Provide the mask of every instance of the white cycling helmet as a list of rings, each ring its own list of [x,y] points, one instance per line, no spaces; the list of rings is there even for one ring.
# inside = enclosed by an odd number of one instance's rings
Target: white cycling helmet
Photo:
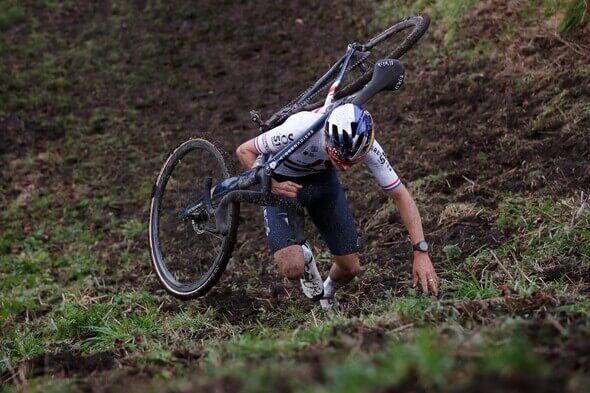
[[[346,163],[355,163],[361,160],[370,150],[373,144],[374,139],[373,122],[372,118],[368,111],[357,105],[349,103],[340,106],[332,111],[325,123],[324,130],[324,137],[327,151],[329,156],[334,160]]]

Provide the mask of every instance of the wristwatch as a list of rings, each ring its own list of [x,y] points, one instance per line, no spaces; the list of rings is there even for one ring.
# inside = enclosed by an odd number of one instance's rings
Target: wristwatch
[[[423,240],[413,244],[413,246],[412,247],[414,251],[417,251],[421,252],[426,253],[429,251],[429,246],[427,242]]]

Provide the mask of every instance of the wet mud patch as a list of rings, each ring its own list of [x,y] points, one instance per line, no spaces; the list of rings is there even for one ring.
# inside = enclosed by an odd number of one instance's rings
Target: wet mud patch
[[[183,348],[179,348],[172,351],[172,355],[177,359],[182,362],[186,364],[193,364],[200,359],[203,358],[204,354],[200,352],[197,352],[189,350]]]
[[[337,325],[333,327],[332,335],[338,339],[330,340],[329,345],[335,348],[359,349],[363,351],[377,351],[382,349],[388,339],[385,331],[381,329],[367,326],[359,321],[357,321],[352,323],[343,325]]]
[[[114,369],[119,366],[116,354],[112,352],[102,352],[86,356],[73,352],[67,351],[54,354],[44,354],[22,362],[13,369],[23,373],[27,378],[31,378],[46,375],[63,378],[74,376],[84,376]],[[9,370],[2,375],[2,381],[7,383],[13,380],[16,376]]]
[[[531,296],[516,296],[516,295],[480,300],[472,300],[457,302],[452,302],[453,307],[457,309],[463,316],[486,323],[492,321],[496,318],[503,315],[516,315],[528,317],[533,315],[544,316],[549,308],[555,307],[558,303],[557,299],[542,292],[538,292]]]
[[[100,139],[80,135],[82,145],[130,134],[122,149],[109,146],[92,152],[96,155],[109,155],[109,164],[99,169],[105,181],[87,191],[87,197],[98,195],[114,198],[106,209],[116,217],[146,222],[148,202],[119,201],[122,190],[155,180],[161,163],[145,160],[163,154],[187,138],[208,129],[222,148],[231,152],[242,142],[256,135],[257,127],[249,121],[248,110],[256,107],[266,116],[298,94],[333,62],[349,42],[369,38],[374,27],[372,5],[344,0],[322,3],[305,0],[287,4],[268,2],[201,2],[197,8],[190,4],[138,2],[129,5],[133,19],[118,4],[69,4],[56,16],[41,6],[29,6],[37,16],[42,34],[56,33],[69,49],[86,40],[100,45],[102,37],[125,49],[121,57],[95,57],[96,61],[107,58],[115,73],[103,77],[94,69],[67,69],[78,82],[70,87],[74,97],[86,97],[94,86],[104,86],[104,94],[92,95],[93,107],[121,105],[123,111],[136,112],[137,120],[122,118],[111,128],[99,121]],[[439,222],[439,214],[447,203],[462,202],[493,210],[508,192],[523,196],[558,195],[590,187],[588,120],[560,120],[558,110],[570,110],[562,105],[544,121],[531,126],[556,95],[551,89],[557,80],[569,103],[589,95],[587,77],[563,74],[586,65],[555,38],[533,29],[518,51],[528,74],[519,74],[496,57],[481,62],[443,58],[433,67],[427,59],[403,58],[409,74],[404,88],[397,94],[384,94],[368,105],[379,125],[379,140],[404,182],[439,176],[420,190],[427,238],[432,244],[434,265],[443,257],[443,245],[458,244],[464,257],[482,247],[494,247],[506,240],[495,230],[492,217],[461,217]],[[230,323],[238,330],[257,323],[283,329],[291,307],[305,316],[318,305],[304,299],[299,288],[283,283],[264,244],[262,217],[258,213],[242,216],[239,243],[233,256],[245,263],[227,271],[218,285],[204,297],[191,302],[200,308],[216,310],[213,324]],[[401,220],[394,213],[370,227],[358,226],[368,244],[361,257],[367,272],[352,283],[342,295],[346,317],[362,315],[386,295],[405,295],[411,284],[411,253]],[[558,324],[548,322],[548,310],[555,310],[560,301],[537,293],[532,296],[453,302],[463,318],[489,323],[510,315],[539,320],[539,329],[526,334],[548,341],[566,370],[588,370],[587,334],[562,338],[558,328],[584,324],[580,316],[554,314]],[[117,244],[126,241],[112,232],[107,222],[88,224],[93,234],[103,234],[109,249],[94,249],[107,266],[104,293],[120,292],[122,286],[144,289],[165,300],[159,313],[177,313],[186,303],[168,297],[155,279],[145,280],[151,270],[149,260],[133,262],[132,271],[121,274]],[[46,123],[41,120],[60,113],[52,106],[42,115],[30,112],[30,122],[13,113],[0,120],[0,160],[11,154],[20,155],[58,143],[66,134],[57,121]],[[117,355],[107,352],[86,357],[68,352],[23,363],[32,375],[83,376],[102,372],[106,379],[118,365]],[[364,170],[355,168],[348,179],[350,201],[362,224],[388,201]],[[354,323],[335,327],[334,346],[376,351],[385,343],[385,332],[399,326],[371,328]],[[502,2],[495,0],[477,3],[470,17],[483,23],[462,23],[463,37],[497,39],[508,23],[493,12]],[[497,381],[482,377],[482,385],[459,391],[550,391],[564,386],[517,375]],[[48,171],[40,164],[32,169],[54,184],[56,176],[69,187],[74,169],[93,157],[87,156],[65,157],[59,171]],[[539,274],[545,282],[567,279],[587,283],[588,271],[564,264]],[[127,385],[168,372],[172,366],[157,364],[142,370],[134,366],[121,370]],[[320,360],[326,348],[321,346],[297,355],[310,365],[309,380],[322,381]],[[246,389],[239,380],[224,378],[194,386],[202,390],[237,391]],[[199,362],[201,353],[177,348],[171,356],[190,367]],[[546,50],[555,75],[537,67]],[[148,246],[143,241],[125,245],[127,253],[139,253]],[[540,79],[521,89],[518,79],[533,72]],[[83,390],[105,390],[92,376]],[[414,377],[401,390],[422,391]],[[436,20],[423,40],[436,36]],[[86,119],[89,109],[77,108],[74,112]],[[514,3],[506,6],[508,17],[514,16]],[[585,48],[589,38],[578,37]]]
[[[261,307],[263,307],[264,300],[256,296],[256,293],[242,289],[234,289],[223,286],[218,286],[210,291],[200,302],[203,306],[215,308],[215,319],[220,322],[228,322],[235,325],[247,325],[255,322],[259,316]]]
[[[214,317],[217,322],[227,322],[234,325],[243,326],[249,325],[254,323],[264,316],[266,311],[274,309],[268,293],[242,289],[235,289],[229,286],[221,285],[213,289],[204,297],[198,302],[205,307],[211,307],[215,312]]]
[[[576,260],[572,260],[570,261],[562,261],[561,263],[550,266],[543,270],[541,277],[545,282],[558,281],[562,279],[566,279],[573,283],[579,283],[583,282],[590,285],[590,268],[581,264]]]
[[[481,217],[475,217],[471,218],[462,218],[445,225],[431,232],[429,238],[437,245],[443,247],[450,244],[458,245],[461,249],[464,255],[469,255],[478,249],[486,247],[492,248],[502,243],[505,236],[496,228],[495,223]]]
[[[575,370],[579,372],[590,373],[590,332],[586,332],[572,337],[571,337],[560,347],[557,353],[559,361],[559,367],[565,371],[570,370]]]
[[[236,392],[243,391],[243,382],[236,378],[229,377],[225,377],[207,383],[201,384],[194,386],[195,391],[213,392],[226,393],[231,393]]]
[[[271,273],[258,276],[247,281],[242,279],[233,281],[230,276],[222,283],[218,285],[199,301],[199,305],[206,308],[210,307],[215,310],[214,319],[218,322],[228,323],[238,326],[246,326],[258,323],[271,327],[281,327],[289,317],[284,311],[292,307],[304,313],[310,312],[318,304],[307,299],[303,294],[298,280],[291,282]],[[252,287],[248,289],[240,288],[240,286],[245,288]]]
[[[65,130],[56,124],[50,123],[41,123],[31,120],[26,120],[15,114],[13,114],[4,118],[0,118],[0,134],[3,136],[0,139],[0,159],[4,154],[11,153],[18,158],[24,154],[41,150],[46,142],[59,140],[65,136]]]

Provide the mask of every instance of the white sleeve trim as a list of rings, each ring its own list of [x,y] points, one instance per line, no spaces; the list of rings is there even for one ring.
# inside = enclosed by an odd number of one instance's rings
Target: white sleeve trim
[[[401,180],[390,164],[380,144],[375,140],[370,152],[367,155],[366,163],[377,182],[384,191],[390,191],[398,187],[402,184]]]

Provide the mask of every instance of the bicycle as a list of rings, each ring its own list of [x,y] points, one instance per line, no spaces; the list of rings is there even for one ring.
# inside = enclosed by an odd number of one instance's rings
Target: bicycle
[[[172,151],[163,165],[154,185],[150,207],[149,239],[152,262],[159,280],[170,295],[182,299],[191,299],[204,295],[217,283],[227,266],[237,239],[240,203],[245,202],[263,206],[282,206],[289,210],[289,222],[295,229],[294,243],[304,243],[303,224],[300,214],[303,208],[296,200],[275,195],[270,192],[270,183],[274,170],[313,135],[323,128],[324,122],[334,108],[345,103],[363,104],[378,93],[385,90],[396,91],[402,86],[405,75],[404,66],[398,61],[423,35],[431,22],[427,14],[419,14],[398,22],[364,44],[350,43],[344,55],[306,91],[264,121],[258,112],[251,110],[251,117],[262,132],[277,126],[294,113],[323,106],[325,110],[322,116],[298,139],[292,141],[283,149],[271,157],[264,157],[263,164],[231,178],[222,153],[211,142],[199,138],[189,139]],[[410,28],[411,32],[392,48],[387,47],[384,58],[379,57],[380,46],[401,32]],[[328,93],[324,101],[310,102],[318,93],[325,91],[329,84]],[[359,76],[346,79],[357,70],[361,72]]]

